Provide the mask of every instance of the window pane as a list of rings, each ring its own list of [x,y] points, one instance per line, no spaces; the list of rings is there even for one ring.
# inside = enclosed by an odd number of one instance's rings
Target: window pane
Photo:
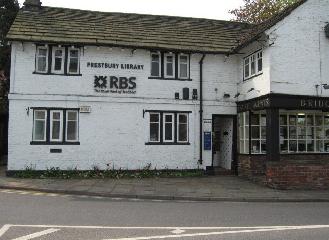
[[[73,58],[78,58],[79,56],[78,52],[79,54],[79,51],[77,50],[70,50],[70,57]]]
[[[307,140],[307,152],[314,152],[314,148],[315,142],[314,140]]]
[[[155,54],[152,54],[152,62],[159,62],[159,58],[160,59],[159,55]]]
[[[280,125],[287,125],[287,115],[280,115]]]
[[[288,132],[287,127],[280,127],[280,138],[283,139],[288,139]]]
[[[52,139],[55,140],[60,140],[60,121],[53,121],[52,126]]]
[[[259,114],[251,114],[251,125],[259,125],[260,124],[259,120],[260,122]]]
[[[327,116],[324,116],[324,125],[329,126],[329,116],[325,115]]]
[[[324,152],[323,140],[322,142],[322,140],[318,141],[320,140],[316,141],[316,152]]]
[[[40,119],[38,120],[42,119],[45,119],[46,112],[44,111],[35,111],[35,119]]]
[[[286,140],[280,140],[280,146],[281,152],[288,152],[288,141]]]
[[[61,71],[62,69],[62,58],[55,58],[55,63],[54,70],[57,71]]]
[[[296,127],[292,126],[290,126],[289,129],[289,138],[292,139],[297,139],[297,132]]]
[[[266,142],[267,141],[263,140],[261,142],[261,153],[266,153]]]
[[[46,57],[38,57],[38,68],[37,66],[38,71],[44,72],[46,71],[47,59]]]
[[[179,115],[179,122],[182,123],[187,123],[187,115]]]
[[[179,141],[187,141],[187,124],[179,124]]]
[[[159,62],[152,62],[151,67],[151,75],[154,76],[158,76],[160,75],[159,70]]]
[[[43,56],[46,57],[47,55],[47,49],[39,49],[39,56]]]
[[[295,115],[289,115],[289,125],[296,125],[297,124],[296,117]]]
[[[297,150],[297,141],[290,141],[289,144],[289,151],[292,152],[296,152]]]
[[[313,127],[307,127],[306,129],[306,133],[307,139],[314,139],[315,138],[314,129]]]
[[[180,62],[183,63],[187,63],[188,61],[188,57],[186,56],[180,56]]]
[[[171,76],[173,76],[173,64],[171,63],[167,63],[166,72],[167,70],[166,75]]]
[[[301,152],[306,152],[306,141],[298,141],[298,151]]]
[[[325,140],[324,143],[324,152],[329,152],[329,141],[327,140]]]
[[[258,72],[261,72],[262,70],[263,65],[262,62],[262,56],[261,58],[262,53],[258,54],[258,70],[257,68]]]
[[[324,135],[325,139],[329,139],[329,130],[327,127],[324,131]]]
[[[159,114],[150,114],[150,122],[159,122]]]
[[[315,133],[316,139],[323,139],[324,137],[324,131],[322,130],[325,130],[321,127],[316,127],[315,129]]]
[[[256,69],[255,56],[252,56],[251,59],[251,75],[254,75],[256,71]]]
[[[67,113],[68,117],[68,120],[77,120],[77,112],[69,112]]]
[[[41,141],[39,140],[44,140],[45,132],[45,120],[35,120],[34,133],[34,140]]]
[[[68,121],[67,124],[67,140],[72,141],[77,140],[77,121]]]
[[[159,141],[159,123],[150,123],[150,141],[157,142]]]
[[[307,115],[307,119],[306,124],[310,126],[313,126],[314,124],[314,119],[313,115]]]
[[[180,64],[180,77],[187,77],[187,64]]]
[[[244,66],[245,77],[249,77],[250,73],[249,72],[249,58],[248,58],[246,59],[245,60],[245,68]]]
[[[260,137],[260,128],[258,126],[254,127],[256,126],[252,126],[251,129],[251,138],[254,139],[259,139]]]
[[[306,128],[304,127],[299,127],[297,128],[298,130],[298,139],[305,139],[306,137]]]
[[[70,61],[69,67],[69,71],[70,73],[74,73],[78,72],[78,58],[71,58]]]
[[[165,122],[172,122],[172,120],[173,116],[171,115],[165,115]]]
[[[171,140],[173,139],[172,132],[173,128],[172,130],[172,123],[165,123],[165,140]]]
[[[260,141],[256,140],[258,141],[254,141],[253,139],[251,149],[252,153],[260,153]]]

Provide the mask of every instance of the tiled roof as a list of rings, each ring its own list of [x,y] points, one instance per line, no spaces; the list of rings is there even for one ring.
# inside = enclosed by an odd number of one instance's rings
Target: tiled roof
[[[124,47],[131,47],[152,49],[162,49],[212,53],[228,53],[236,46],[241,33],[245,32],[251,26],[245,23],[225,21],[194,18],[133,14],[97,12],[71,9],[47,7],[43,7],[37,11],[28,11],[21,9],[7,36],[8,40],[49,42],[79,44],[102,45],[110,45]]]
[[[7,40],[63,43],[74,44],[105,45],[123,47],[154,49],[177,50],[191,52],[214,53],[229,53],[236,52],[256,39],[265,31],[273,26],[282,20],[298,7],[308,0],[300,0],[265,22],[257,25],[251,25],[246,23],[196,18],[177,17],[123,13],[113,13],[49,7],[42,7],[38,10],[27,11],[24,7],[20,10],[7,36]]]

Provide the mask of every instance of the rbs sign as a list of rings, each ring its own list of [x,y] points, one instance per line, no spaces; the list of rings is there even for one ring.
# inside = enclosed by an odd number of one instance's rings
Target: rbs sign
[[[96,92],[110,93],[127,94],[135,94],[136,92],[136,77],[126,77],[106,76],[95,76],[94,83],[94,87]]]

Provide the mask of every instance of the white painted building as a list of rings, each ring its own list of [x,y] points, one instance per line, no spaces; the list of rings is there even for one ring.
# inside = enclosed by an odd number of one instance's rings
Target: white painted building
[[[329,131],[327,141],[327,116],[325,112],[329,110],[329,92],[327,86],[329,75],[329,30],[324,31],[329,21],[329,0],[315,0],[301,1],[264,24],[255,27],[246,24],[213,20],[132,14],[106,13],[44,7],[36,0],[27,0],[7,36],[12,42],[12,61],[10,97],[9,144],[8,171],[24,170],[29,167],[40,171],[50,168],[89,170],[93,167],[136,170],[150,166],[157,169],[211,169],[215,167],[236,171],[251,178],[255,175],[262,175],[270,182],[268,171],[273,162],[287,165],[284,159],[298,160],[319,155],[329,169]]]

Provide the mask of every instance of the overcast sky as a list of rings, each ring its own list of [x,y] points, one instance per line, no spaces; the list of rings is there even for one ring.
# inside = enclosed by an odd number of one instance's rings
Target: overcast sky
[[[233,16],[227,12],[230,10],[238,7],[243,4],[243,0],[42,0],[43,5],[47,6],[51,6],[71,8],[112,12],[144,13],[148,14],[167,15],[180,16],[195,17],[215,19],[231,20]],[[19,0],[19,2],[22,6],[24,0]]]

